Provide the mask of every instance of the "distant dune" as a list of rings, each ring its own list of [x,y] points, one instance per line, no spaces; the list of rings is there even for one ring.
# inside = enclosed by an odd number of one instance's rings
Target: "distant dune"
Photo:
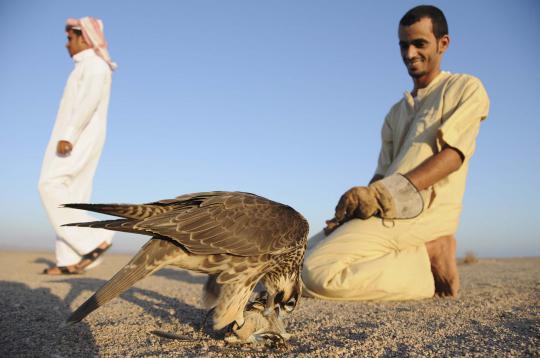
[[[462,282],[462,292],[457,300],[436,298],[420,301],[394,302],[327,302],[304,298],[288,323],[288,331],[294,335],[286,350],[263,351],[225,347],[220,333],[212,332],[209,324],[203,333],[198,332],[204,314],[199,301],[204,276],[174,269],[165,269],[148,278],[98,310],[77,325],[61,327],[69,314],[130,259],[129,255],[107,255],[102,265],[82,276],[44,276],[39,273],[52,262],[53,256],[49,253],[2,251],[0,257],[0,356],[62,356],[69,357],[96,356],[242,356],[268,353],[275,356],[469,356],[540,356],[540,258],[504,259],[481,259],[475,264],[459,266]],[[155,329],[194,338],[187,342],[154,336],[149,332]]]

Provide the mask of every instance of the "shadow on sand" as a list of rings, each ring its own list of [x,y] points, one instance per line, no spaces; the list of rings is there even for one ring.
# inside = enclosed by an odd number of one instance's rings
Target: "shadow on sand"
[[[59,356],[78,356],[82,351],[94,357],[98,352],[94,338],[87,324],[83,323],[75,327],[63,327],[63,323],[70,312],[69,308],[56,296],[52,294],[48,288],[39,288],[33,289],[22,283],[5,281],[0,281],[0,357]]]
[[[178,269],[164,268],[152,274],[155,276],[159,276],[167,278],[167,279],[176,280],[192,284],[204,284],[206,280],[206,275],[192,275],[189,271]],[[48,267],[52,267],[55,266],[55,262],[51,260],[41,257],[39,257],[32,262],[35,263],[40,264],[44,264]]]
[[[53,267],[55,264],[55,262],[49,259],[41,257],[38,258],[33,261],[33,263],[42,264],[44,264],[48,266],[49,267]]]
[[[131,287],[119,296],[121,298],[140,307],[146,312],[162,322],[171,323],[175,318],[197,330],[200,326],[207,311],[189,305],[174,297],[169,297],[153,291],[135,287]],[[93,293],[108,281],[94,278],[79,277],[77,278],[70,278],[51,281],[57,283],[65,283],[70,285],[70,289],[65,298],[64,302],[64,306],[71,306],[74,300],[84,292],[85,299],[90,297],[91,295],[88,291]],[[64,318],[65,321],[71,312],[69,312]]]
[[[191,327],[195,330],[200,330],[208,311],[184,303],[180,298],[166,296],[152,290],[131,287],[118,297],[140,307],[147,313],[156,319],[156,324],[180,322]],[[79,305],[73,306],[73,302],[81,296],[86,300],[103,285],[108,281],[106,280],[82,276],[51,276],[49,283],[60,283],[70,285],[63,302],[53,295],[58,302],[47,307],[49,311],[53,307],[62,307],[60,316],[57,320],[58,325],[64,322],[72,312],[69,307],[75,308]],[[191,284],[205,284],[207,275],[193,274],[189,271],[173,268],[163,268],[152,275]],[[210,338],[218,334],[211,329],[211,318],[206,323],[204,331]],[[53,267],[54,262],[41,257],[32,262]],[[63,328],[69,330],[74,327],[87,327],[88,335],[92,336],[84,319],[81,323]],[[99,322],[105,324],[109,322]],[[104,306],[111,303],[107,302]]]
[[[154,273],[153,272],[153,276],[159,276],[164,277],[168,279],[180,281],[192,284],[205,284],[207,277],[206,275],[193,275],[188,271],[184,270],[164,268]]]

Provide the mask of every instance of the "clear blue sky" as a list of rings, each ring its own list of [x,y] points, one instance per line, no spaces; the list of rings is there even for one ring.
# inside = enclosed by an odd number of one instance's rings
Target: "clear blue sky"
[[[291,205],[308,217],[313,234],[322,228],[342,192],[352,186],[366,183],[372,177],[378,153],[380,127],[387,110],[412,86],[398,52],[397,24],[401,16],[419,2],[405,1],[128,1],[58,1],[0,0],[0,161],[4,164],[0,174],[0,247],[52,250],[54,237],[40,202],[37,187],[41,163],[67,77],[73,66],[65,48],[65,18],[91,15],[103,19],[113,59],[120,65],[114,76],[107,141],[94,183],[93,202],[147,202],[191,192],[215,190],[247,190]],[[492,101],[490,117],[482,124],[476,153],[472,160],[461,223],[457,236],[459,254],[471,249],[481,256],[507,256],[540,255],[539,202],[540,104],[540,1],[461,1],[435,2],[447,15],[452,42],[442,65],[446,71],[474,74],[483,81]],[[116,251],[133,251],[145,241],[145,237],[119,236],[115,243]]]

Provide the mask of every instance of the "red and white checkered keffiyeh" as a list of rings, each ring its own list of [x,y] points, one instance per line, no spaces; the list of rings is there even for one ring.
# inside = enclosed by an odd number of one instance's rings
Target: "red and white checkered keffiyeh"
[[[79,30],[81,31],[85,41],[92,47],[98,56],[105,60],[112,70],[117,69],[117,64],[112,61],[107,49],[107,42],[105,38],[103,30],[104,28],[103,23],[101,20],[91,17],[84,17],[80,19],[69,18],[66,22],[66,25],[73,29]]]

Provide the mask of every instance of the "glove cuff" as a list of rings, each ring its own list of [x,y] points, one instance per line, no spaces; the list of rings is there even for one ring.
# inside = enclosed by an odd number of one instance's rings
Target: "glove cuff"
[[[423,210],[424,204],[422,196],[414,185],[404,176],[400,174],[394,174],[372,184],[373,187],[384,190],[388,193],[392,202],[392,206],[391,210],[386,210],[380,213],[381,217],[388,219],[411,219],[420,215]]]

